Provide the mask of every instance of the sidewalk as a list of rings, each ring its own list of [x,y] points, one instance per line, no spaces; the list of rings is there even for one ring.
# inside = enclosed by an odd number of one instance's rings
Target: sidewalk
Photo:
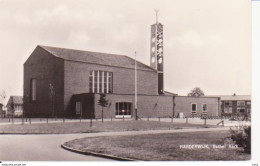
[[[249,121],[231,121],[228,119],[223,119],[224,123],[224,126],[236,126],[245,125],[249,125],[252,123]],[[188,118],[188,123],[191,124],[204,124],[205,122],[205,120],[200,118]],[[215,126],[221,121],[223,120],[219,119],[207,119],[206,122],[207,125],[211,125]],[[186,118],[173,118],[173,122],[176,123],[186,123]],[[171,122],[171,118],[160,118],[160,122]],[[157,118],[151,118],[148,120],[155,121],[159,121],[159,119]],[[147,119],[142,119],[145,120]],[[221,123],[220,126],[222,125]]]

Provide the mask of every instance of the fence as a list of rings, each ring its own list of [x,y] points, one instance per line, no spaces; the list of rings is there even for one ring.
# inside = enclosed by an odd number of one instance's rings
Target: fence
[[[89,119],[77,118],[41,118],[16,118],[12,117],[4,118],[0,118],[0,125],[17,124],[25,125],[26,124],[38,124],[61,123],[66,123],[77,122],[81,123],[85,122],[89,122],[91,123],[90,126],[92,126],[93,121],[98,122],[102,122],[102,123],[106,121],[124,121],[133,120],[128,118],[123,117],[119,119],[120,118],[115,118],[111,116],[111,118],[109,119],[103,119],[102,121],[102,118]]]

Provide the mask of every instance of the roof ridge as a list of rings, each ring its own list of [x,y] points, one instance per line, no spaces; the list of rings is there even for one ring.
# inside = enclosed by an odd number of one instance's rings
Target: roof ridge
[[[153,68],[137,60],[136,59],[137,62],[143,65],[144,65],[149,68],[156,71],[157,70]],[[126,55],[122,55],[125,56],[130,59],[135,61],[135,59]]]
[[[74,49],[62,47],[55,47],[51,46],[37,45],[40,47],[49,52],[49,51],[44,48],[44,47],[58,49],[63,49],[75,51],[87,52],[92,53],[96,53],[110,55],[122,56],[126,56],[128,55],[118,54],[110,53],[100,52],[90,51],[78,49]]]
[[[37,46],[46,51],[52,55],[58,58],[60,58],[65,60],[69,60],[81,62],[90,63],[94,63],[102,65],[116,66],[120,67],[133,68],[133,63],[132,65],[131,61],[135,61],[135,59],[126,55],[121,54],[117,54],[98,52],[91,51],[72,49],[68,48],[56,47],[51,46],[37,45]],[[139,64],[140,65],[141,65],[139,69],[144,70],[156,71],[157,70],[153,68],[137,60],[136,60]],[[119,58],[128,58],[124,60],[122,59],[121,60],[121,65],[120,62],[116,63],[115,64],[116,60],[115,59]],[[96,59],[102,60],[99,62],[95,62],[97,61],[92,59],[94,58],[98,58]],[[100,62],[104,60],[104,63]],[[75,54],[72,53],[75,51]],[[66,53],[67,50],[67,55]]]

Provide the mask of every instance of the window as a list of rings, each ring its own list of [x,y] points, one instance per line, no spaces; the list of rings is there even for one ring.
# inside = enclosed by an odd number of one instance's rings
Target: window
[[[227,107],[232,106],[232,102],[230,101],[225,101],[225,107]]]
[[[207,113],[207,104],[202,104],[202,113]]]
[[[21,105],[16,105],[18,106],[14,106],[16,107],[15,111],[18,112],[22,112],[22,110],[23,110]]]
[[[76,113],[77,115],[81,114],[81,102],[76,102]]]
[[[232,113],[232,107],[225,107],[224,109],[224,113],[228,113],[228,114]]]
[[[237,106],[245,106],[245,101],[237,101]]]
[[[89,77],[89,91],[92,93],[112,93],[113,89],[113,74],[112,72],[102,71],[91,71]]]
[[[122,116],[131,117],[132,103],[126,102],[118,102],[120,103],[116,103],[116,117]]]
[[[193,114],[197,113],[197,104],[192,104],[191,108],[192,106],[192,113],[195,113]]]
[[[92,92],[93,92],[93,91],[94,87],[93,89],[94,82],[93,78],[94,80],[93,72],[90,72],[89,79],[89,91]]]
[[[241,113],[245,113],[245,109],[243,108],[239,108],[238,107],[237,112]]]
[[[36,101],[36,79],[34,78],[32,79],[31,80],[31,101]]]

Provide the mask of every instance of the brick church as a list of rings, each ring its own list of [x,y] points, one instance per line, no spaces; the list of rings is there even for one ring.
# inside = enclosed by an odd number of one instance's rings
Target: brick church
[[[124,55],[119,55],[85,51],[45,46],[38,45],[29,57],[24,64],[24,115],[28,117],[48,117],[101,118],[101,106],[97,105],[101,94],[105,94],[109,104],[104,109],[104,118],[123,118],[148,117],[166,117],[177,116],[182,113],[185,116],[199,116],[203,114],[216,116],[220,114],[220,99],[217,97],[192,97],[182,96],[164,91],[164,70],[163,63],[164,59],[163,50],[163,25],[157,22],[151,26],[151,43],[150,66],[144,64]],[[135,110],[135,103],[137,103],[137,110]]]

